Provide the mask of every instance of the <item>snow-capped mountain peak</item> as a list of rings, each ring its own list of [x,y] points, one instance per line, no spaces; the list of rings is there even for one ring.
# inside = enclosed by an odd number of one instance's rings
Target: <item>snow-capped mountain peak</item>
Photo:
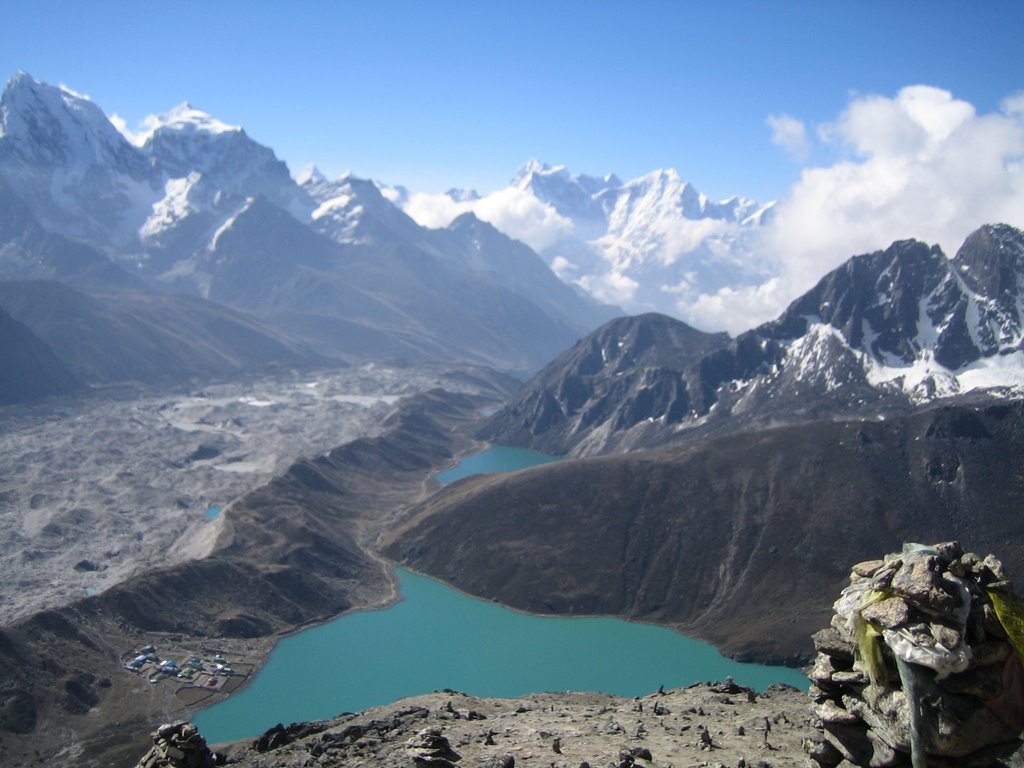
[[[300,186],[305,186],[324,183],[328,180],[315,164],[309,163],[300,170],[294,177],[295,182]]]
[[[204,244],[208,235],[248,197],[261,196],[305,222],[314,205],[293,181],[285,164],[268,148],[250,139],[242,128],[228,124],[186,102],[146,121],[146,130],[136,136],[124,128],[122,119],[108,117],[95,102],[64,87],[41,83],[22,71],[10,78],[0,100],[0,177],[21,197],[39,223],[51,232],[87,241],[116,253],[148,271],[166,269],[173,253]]]
[[[181,179],[197,172],[202,175],[202,185],[211,204],[205,207],[218,209],[218,215],[236,207],[239,199],[259,195],[301,220],[306,220],[314,207],[311,201],[296,184],[284,162],[278,159],[272,149],[253,140],[242,128],[230,125],[192,106],[186,102],[164,114],[148,119],[149,130],[137,138],[140,150],[160,173],[162,183],[167,179]],[[216,201],[226,202],[226,208]]]
[[[402,193],[401,188],[383,188],[375,182],[346,173],[330,182],[317,172],[302,174],[301,189],[317,204],[311,215],[313,229],[340,243],[361,243],[372,242],[397,232],[402,233],[413,242],[421,237],[420,227],[388,198],[393,195]]]
[[[633,313],[656,311],[685,318],[698,295],[711,294],[726,286],[733,288],[760,283],[772,276],[771,266],[757,256],[753,242],[756,230],[768,220],[774,203],[765,204],[736,195],[717,202],[701,192],[674,168],[659,169],[625,183],[612,173],[601,177],[571,173],[567,167],[531,159],[520,168],[508,187],[481,202],[493,223],[502,219],[493,215],[494,204],[502,197],[517,200],[517,210],[544,211],[547,218],[560,220],[562,233],[540,245],[539,252],[558,275],[600,300],[616,304]],[[517,236],[516,228],[529,229],[530,222],[522,223],[522,216],[514,212],[505,217],[508,235]],[[524,206],[522,194],[530,195],[540,205]]]
[[[26,72],[20,71],[9,79],[0,101],[0,134],[5,144],[27,164],[37,166],[86,167],[97,164],[131,165],[131,149],[100,108],[89,99],[62,86],[53,86],[36,80]],[[136,162],[133,170],[138,174],[144,173],[143,164]]]
[[[901,392],[914,403],[979,389],[998,387],[1020,390],[1024,383],[1024,333],[1021,326],[1024,309],[1020,288],[1024,275],[1024,233],[1006,225],[986,225],[969,236],[952,261],[937,247],[911,240],[896,242],[886,250],[854,257],[823,278],[814,288],[791,305],[779,319],[749,333],[770,345],[779,343],[784,351],[776,360],[792,367],[816,329],[826,328],[859,363],[865,382],[877,389]]]
[[[545,199],[545,191],[553,191],[558,188],[577,187],[588,196],[596,195],[606,188],[621,186],[621,182],[615,174],[608,174],[602,178],[581,174],[575,175],[570,173],[565,165],[554,165],[531,158],[519,169],[511,182],[512,186],[524,191],[533,192],[545,202],[554,204],[554,200]]]
[[[187,101],[162,114],[149,116],[144,122],[146,129],[131,136],[132,142],[139,147],[143,147],[157,131],[171,131],[187,134],[206,134],[243,133],[242,127],[226,124],[208,113],[194,107]]]
[[[129,220],[146,216],[157,193],[151,168],[146,160],[118,131],[98,106],[89,99],[66,88],[39,82],[24,72],[18,72],[8,82],[0,101],[0,175],[22,198],[38,221],[53,232],[80,238],[101,237],[122,245],[134,238],[138,225]]]
[[[530,182],[535,175],[552,175],[565,173],[565,166],[551,166],[550,164],[531,158],[518,170],[512,180],[511,185],[521,189],[527,189]]]

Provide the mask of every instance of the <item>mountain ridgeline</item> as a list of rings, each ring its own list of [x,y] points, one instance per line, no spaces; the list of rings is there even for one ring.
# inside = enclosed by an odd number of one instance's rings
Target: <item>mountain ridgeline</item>
[[[732,339],[700,333],[680,322],[656,314],[613,321],[577,343],[533,378],[510,404],[491,419],[481,434],[489,440],[559,454],[586,455],[668,444],[685,438],[823,418],[884,416],[943,399],[988,394],[1019,396],[1024,380],[1020,361],[1024,336],[1024,233],[1007,225],[986,225],[969,236],[952,260],[936,247],[902,240],[884,250],[851,258],[789,307],[779,318]],[[661,339],[652,353],[651,339]]]
[[[678,425],[694,410],[682,372],[730,341],[726,334],[706,334],[664,315],[650,314],[613,320],[576,344],[543,369],[519,394],[512,403],[493,417],[484,429],[481,436],[498,443],[529,447],[556,455],[572,453],[579,443],[579,452],[586,452],[589,445],[617,442],[620,435],[632,434],[654,419],[664,424]]]
[[[147,323],[185,330],[159,379],[224,373],[223,361],[203,350],[205,340],[219,335],[227,316],[267,338],[265,360],[245,360],[247,365],[385,362],[464,361],[530,374],[590,330],[619,313],[562,283],[536,253],[469,214],[438,231],[421,227],[384,196],[375,183],[347,176],[331,183],[310,173],[296,181],[271,149],[186,103],[153,120],[149,131],[128,141],[92,101],[19,72],[9,80],[0,102],[0,281],[51,280],[103,298],[115,315],[124,311],[114,293],[131,291],[136,312],[143,292],[153,295]],[[56,329],[76,324],[54,291],[34,290],[43,307],[6,309],[56,349],[75,346],[70,338],[54,339]],[[124,333],[102,338],[100,325],[94,324],[93,347],[117,355],[131,340]],[[183,304],[156,295],[168,293],[189,297],[192,321],[183,326]],[[182,347],[195,331],[195,365],[182,365]],[[145,356],[145,344],[127,347],[130,356]],[[83,349],[71,367],[87,367]],[[122,371],[129,381],[147,366]],[[116,378],[110,370],[99,379]]]

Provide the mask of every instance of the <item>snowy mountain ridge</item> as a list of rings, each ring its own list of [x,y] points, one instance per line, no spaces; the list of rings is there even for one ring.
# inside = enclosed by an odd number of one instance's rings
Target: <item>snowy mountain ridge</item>
[[[406,190],[347,175],[329,182],[314,167],[293,177],[270,148],[253,141],[241,127],[228,124],[186,102],[148,121],[138,134],[116,126],[90,99],[19,73],[11,78],[3,98],[0,172],[50,232],[91,242],[150,280],[180,275],[249,197],[261,196],[338,243],[380,242],[395,237],[422,245],[431,238],[403,210],[411,198]],[[657,310],[685,317],[688,303],[702,293],[763,280],[769,272],[751,253],[748,236],[772,209],[738,196],[715,203],[671,170],[658,171],[625,183],[613,174],[602,177],[572,174],[564,167],[530,161],[516,175],[512,185],[520,197],[532,198],[565,225],[563,234],[539,254],[557,276],[579,292],[631,311]],[[449,198],[465,206],[482,201],[475,193],[452,190]],[[477,215],[513,237],[517,234],[483,213]]]
[[[983,225],[969,236],[951,259],[938,247],[911,240],[895,242],[885,250],[853,257],[821,279],[817,285],[790,305],[778,319],[739,336],[701,384],[709,394],[693,415],[714,418],[713,408],[731,414],[768,414],[780,410],[812,416],[827,411],[866,416],[970,394],[992,398],[1024,397],[1024,233],[1004,224]]]
[[[985,225],[969,236],[951,260],[938,247],[911,240],[896,242],[884,250],[852,257],[794,302],[777,319],[731,339],[710,337],[666,316],[653,314],[607,323],[541,371],[491,425],[488,439],[550,452],[584,455],[665,444],[693,434],[708,434],[795,421],[842,418],[881,418],[929,404],[963,397],[1000,400],[1024,397],[1024,232],[1006,225]]]
[[[123,244],[131,242],[135,228],[129,221],[144,219],[157,195],[152,171],[145,157],[129,144],[94,103],[66,88],[46,85],[35,80],[25,72],[18,72],[9,80],[0,100],[0,164],[4,178],[20,195],[39,221],[51,231],[73,237],[106,239]]]
[[[560,281],[535,252],[479,221],[437,230],[424,229],[393,203],[403,192],[349,174],[330,182],[312,168],[293,179],[286,164],[245,132],[185,103],[149,121],[139,135],[121,129],[87,98],[20,73],[11,79],[1,100],[0,193],[8,208],[0,219],[0,273],[7,279],[42,278],[75,282],[88,273],[92,289],[133,286],[196,296],[256,315],[278,328],[309,341],[318,351],[350,360],[461,359],[525,372],[535,370],[560,349],[617,313],[615,308],[600,305]]]
[[[512,288],[566,327],[591,328],[611,311],[581,297],[553,275],[592,297],[621,303],[632,312],[653,308],[683,318],[688,300],[721,287],[734,288],[769,278],[772,266],[760,263],[751,249],[752,240],[775,206],[737,197],[714,202],[671,169],[654,171],[634,180],[571,174],[566,167],[530,161],[516,174],[510,187],[567,223],[563,235],[542,251],[548,270],[533,251],[469,208],[439,230],[423,227],[400,207],[411,199],[406,190],[346,174],[331,182],[312,166],[292,178],[286,165],[238,126],[229,125],[185,103],[149,121],[148,130],[129,141],[92,101],[68,89],[40,83],[23,72],[12,77],[0,100],[0,185],[25,205],[44,230],[89,244],[149,283],[206,297],[227,274],[221,245],[238,221],[269,210],[260,200],[290,216],[301,229],[357,251],[336,252],[280,219],[280,233],[250,225],[246,231],[274,243],[273,254],[260,243],[235,243],[230,278],[251,283],[243,293],[252,306],[272,294],[254,284],[256,263],[245,265],[245,254],[261,253],[270,272],[298,263],[294,248],[279,238],[285,230],[305,242],[305,273],[288,277],[306,290],[365,249],[385,250],[427,280],[434,262]],[[1014,360],[1024,334],[1019,241],[996,226],[972,235],[954,259],[901,244],[917,255],[879,268],[863,266],[876,256],[858,257],[824,278],[836,295],[814,301],[805,294],[784,316],[788,337],[777,332],[769,338],[779,364],[784,348],[794,360],[808,344],[786,346],[809,333],[830,348],[833,340],[818,324],[839,330],[851,355],[866,355],[858,366],[874,383],[913,392],[963,391],[966,382],[1000,380],[1014,368],[991,361],[998,354]],[[471,206],[487,199],[453,190],[449,200]],[[876,276],[862,285],[864,269]]]
[[[347,173],[334,180],[328,180],[314,167],[309,167],[296,178],[300,188],[317,205],[310,215],[312,228],[340,243],[376,243],[400,233],[402,238],[417,242],[423,240],[424,229],[385,197],[379,185],[374,181],[360,178]]]
[[[199,133],[216,134],[230,132],[244,132],[241,127],[224,123],[208,113],[194,107],[187,101],[162,114],[153,116],[146,120],[146,129],[135,134],[122,127],[115,126],[129,142],[140,148],[144,146],[158,130],[170,130],[185,133]]]
[[[508,188],[532,197],[536,204],[547,208],[564,223],[562,236],[538,251],[561,278],[603,301],[618,304],[630,313],[656,311],[686,318],[691,303],[702,293],[712,293],[720,288],[757,284],[772,276],[772,267],[755,256],[752,239],[757,229],[768,221],[775,203],[762,203],[738,196],[715,202],[684,180],[675,169],[660,169],[624,183],[614,173],[601,177],[570,173],[566,167],[530,160],[515,174]],[[474,205],[480,196],[452,190],[447,196],[454,202]]]

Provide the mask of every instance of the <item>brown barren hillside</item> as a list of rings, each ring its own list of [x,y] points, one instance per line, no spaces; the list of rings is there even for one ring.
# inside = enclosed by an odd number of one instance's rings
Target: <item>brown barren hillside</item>
[[[470,593],[530,611],[564,614],[608,614],[671,625],[741,659],[795,663],[810,658],[810,634],[828,622],[829,608],[847,576],[848,564],[911,541],[961,540],[968,549],[1000,552],[1011,573],[1024,572],[1024,435],[1021,403],[980,408],[944,407],[889,421],[819,422],[696,442],[680,448],[555,463],[508,475],[479,476],[458,482],[422,504],[384,543],[385,553],[411,568],[441,578]]]

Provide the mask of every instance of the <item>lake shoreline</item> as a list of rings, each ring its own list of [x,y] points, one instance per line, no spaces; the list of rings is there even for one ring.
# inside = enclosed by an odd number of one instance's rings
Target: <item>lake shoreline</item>
[[[323,720],[343,711],[358,711],[433,690],[458,689],[483,697],[505,697],[566,690],[634,696],[709,679],[733,678],[759,692],[781,682],[806,689],[808,680],[793,668],[741,663],[721,655],[712,645],[659,625],[607,616],[555,616],[512,610],[496,602],[463,593],[440,580],[399,567],[392,572],[401,580],[401,598],[381,611],[353,611],[309,630],[283,637],[250,685],[200,712],[192,719],[217,742],[254,738],[276,722]]]

